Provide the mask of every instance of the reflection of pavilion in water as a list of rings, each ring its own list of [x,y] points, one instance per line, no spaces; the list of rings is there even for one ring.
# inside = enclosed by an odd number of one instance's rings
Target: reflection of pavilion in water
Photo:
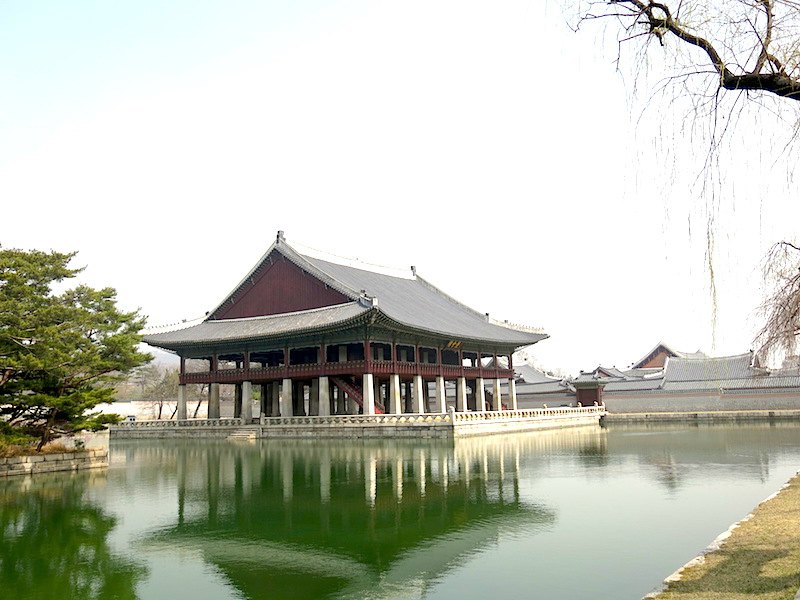
[[[206,561],[217,566],[246,597],[324,597],[365,593],[377,598],[402,588],[404,595],[420,593],[440,576],[496,540],[505,532],[540,526],[554,521],[555,513],[548,508],[524,503],[520,498],[520,455],[527,451],[524,444],[512,443],[518,436],[501,436],[448,443],[366,443],[357,445],[265,442],[244,446],[225,444],[177,444],[152,447],[122,446],[129,464],[142,460],[175,465],[177,484],[178,523],[148,538],[146,545],[178,545],[199,550]],[[534,443],[539,436],[527,436]]]

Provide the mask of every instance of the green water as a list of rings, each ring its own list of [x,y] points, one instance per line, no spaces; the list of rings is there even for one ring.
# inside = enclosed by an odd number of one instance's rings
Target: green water
[[[470,598],[639,599],[800,469],[800,427],[792,425],[578,429],[442,442],[281,441],[277,442],[111,442],[109,471],[0,481],[0,598],[73,599],[105,598],[276,599],[332,598],[459,599]]]

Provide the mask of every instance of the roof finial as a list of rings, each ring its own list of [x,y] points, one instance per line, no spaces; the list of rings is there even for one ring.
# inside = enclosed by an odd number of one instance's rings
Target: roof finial
[[[411,267],[412,276],[416,277],[416,268],[413,264]]]
[[[279,244],[284,241],[285,241],[284,235],[284,231],[282,230],[278,230],[276,238],[276,243]]]

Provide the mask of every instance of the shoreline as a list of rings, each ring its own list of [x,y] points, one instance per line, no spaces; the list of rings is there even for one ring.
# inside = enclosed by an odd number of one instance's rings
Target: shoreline
[[[709,422],[792,421],[800,421],[800,410],[739,410],[741,411],[665,412],[631,413],[617,413],[609,412],[602,418],[601,423],[636,423],[659,422],[682,422],[686,423]]]
[[[800,553],[800,490],[800,470],[778,490],[757,504],[749,514],[733,524],[713,540],[702,552],[664,579],[660,587],[647,594],[642,600],[703,600],[717,598],[773,600],[792,600],[800,596],[800,570],[796,567]],[[742,579],[743,569],[737,564],[746,553],[768,559],[760,564],[754,579]],[[780,561],[788,557],[790,565],[788,574],[783,574],[786,568]],[[745,566],[752,566],[752,557]],[[783,589],[776,587],[785,581]],[[795,570],[791,573],[791,565],[795,565]]]

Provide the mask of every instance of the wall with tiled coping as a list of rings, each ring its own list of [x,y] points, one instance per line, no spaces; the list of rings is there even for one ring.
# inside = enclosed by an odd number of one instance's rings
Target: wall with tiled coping
[[[104,449],[89,449],[71,452],[0,458],[0,477],[54,472],[61,471],[74,471],[86,469],[108,467],[108,451]]]

